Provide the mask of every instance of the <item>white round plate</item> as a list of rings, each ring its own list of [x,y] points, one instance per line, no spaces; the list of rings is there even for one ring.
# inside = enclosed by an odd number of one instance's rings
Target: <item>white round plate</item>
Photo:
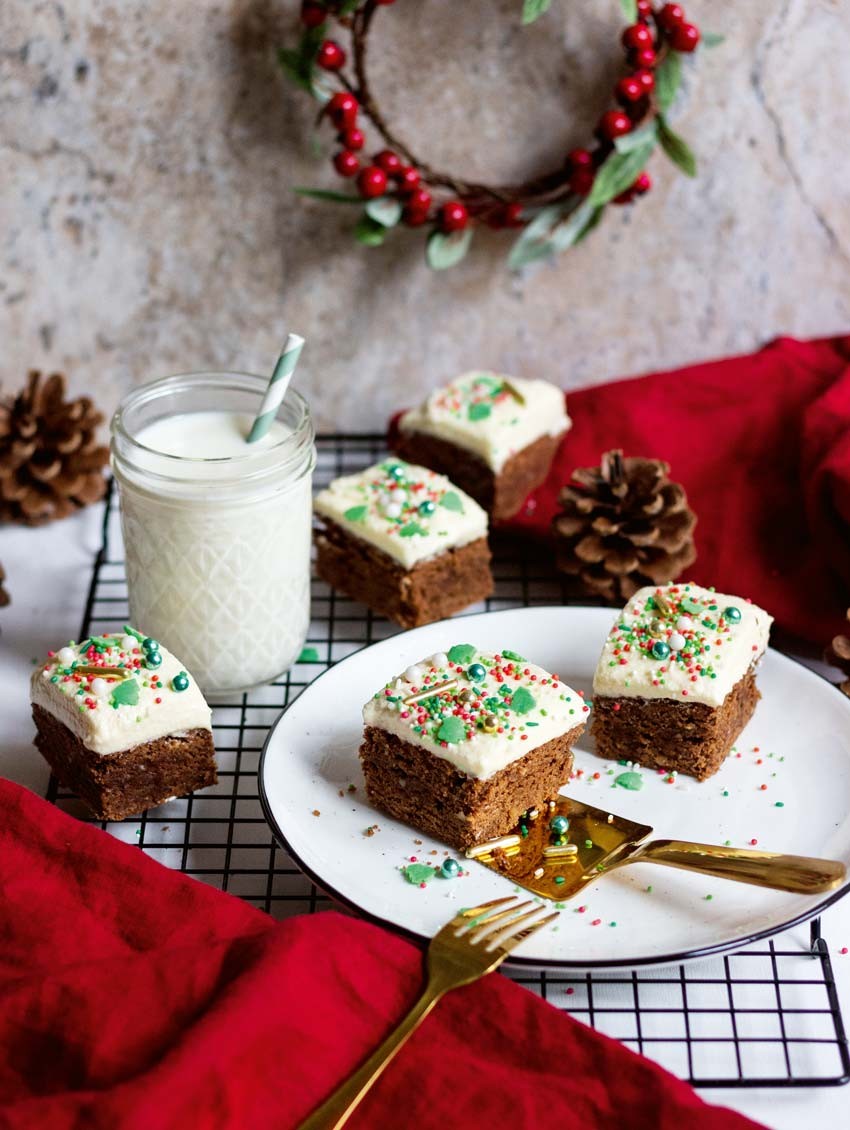
[[[593,671],[613,615],[608,609],[572,607],[536,607],[468,615],[399,634],[357,652],[318,677],[280,717],[266,740],[260,770],[260,793],[266,815],[282,845],[321,889],[363,914],[409,936],[428,940],[456,911],[512,892],[513,884],[477,863],[461,861],[468,874],[454,880],[435,879],[422,888],[409,884],[399,869],[413,857],[429,863],[448,855],[444,845],[376,811],[367,804],[358,760],[362,706],[387,679],[423,657],[463,641],[494,652],[508,647],[532,659],[590,697]],[[684,776],[669,784],[657,771],[643,770],[644,788],[632,792],[612,784],[621,767],[595,757],[587,735],[575,749],[575,768],[582,772],[561,791],[575,798],[654,827],[657,836],[744,846],[850,861],[850,701],[821,678],[781,654],[769,650],[757,676],[763,700],[719,773],[702,784]],[[806,919],[847,891],[847,885],[828,895],[802,897],[641,862],[614,871],[567,902],[557,922],[526,941],[515,963],[588,968],[668,963],[736,948]]]

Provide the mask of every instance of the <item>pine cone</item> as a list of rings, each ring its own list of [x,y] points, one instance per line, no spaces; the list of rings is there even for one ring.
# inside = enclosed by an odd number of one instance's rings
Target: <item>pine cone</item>
[[[837,635],[824,652],[824,659],[828,664],[840,668],[846,675],[850,676],[850,639],[845,635]],[[850,698],[850,678],[839,684],[839,688]],[[847,609],[847,618],[850,622],[850,609]]]
[[[577,591],[621,603],[644,585],[665,583],[675,579],[697,559],[692,535],[697,519],[688,506],[684,488],[667,477],[670,469],[665,461],[641,458],[624,458],[618,449],[602,455],[601,467],[576,469],[571,482],[562,489],[559,499],[562,510],[553,520],[558,568],[575,579]]]
[[[66,517],[79,508],[100,499],[105,494],[106,482],[101,470],[108,460],[108,448],[96,444],[96,429],[103,419],[87,396],[65,402],[65,376],[55,373],[44,380],[39,371],[30,371],[25,389],[15,397],[0,401],[0,520],[35,525]]]

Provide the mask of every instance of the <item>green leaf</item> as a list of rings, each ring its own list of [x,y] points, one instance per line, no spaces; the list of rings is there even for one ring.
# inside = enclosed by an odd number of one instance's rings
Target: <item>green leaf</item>
[[[329,190],[317,189],[306,187],[296,187],[292,190],[298,195],[329,202],[363,205],[362,198]]]
[[[624,17],[629,24],[635,23],[637,19],[637,11],[636,0],[620,0],[620,6]]]
[[[358,222],[354,230],[355,239],[362,244],[372,247],[379,246],[383,243],[386,237],[387,229],[369,216],[364,214]]]
[[[305,76],[302,59],[298,52],[287,48],[278,48],[278,64],[290,80],[309,93],[313,94],[312,82],[309,75]]]
[[[597,173],[593,186],[587,200],[589,204],[597,207],[606,204],[616,196],[628,189],[643,169],[654,148],[654,140],[647,140],[644,144],[626,153],[614,152],[608,157]]]
[[[703,32],[701,36],[701,44],[706,48],[711,49],[725,42],[726,37],[725,35],[713,32]]]
[[[599,207],[594,212],[582,230],[579,232],[574,241],[574,245],[580,243],[599,223],[604,213],[604,207]]]
[[[517,270],[531,263],[550,256],[554,250],[549,241],[549,236],[553,228],[571,207],[571,201],[549,205],[541,209],[532,221],[524,229],[514,244],[508,259],[509,270]]]
[[[344,0],[337,12],[337,18],[350,14],[360,6],[362,0]]]
[[[419,522],[413,521],[401,528],[398,536],[406,538],[419,535],[423,536],[427,536],[428,532]]]
[[[694,178],[697,174],[697,164],[695,156],[686,142],[670,128],[663,116],[659,116],[659,138],[661,147],[670,160],[689,176]]]
[[[465,725],[461,719],[455,715],[448,715],[443,721],[436,734],[437,740],[453,744],[457,744],[464,740],[466,735],[466,730]]]
[[[682,64],[681,55],[674,51],[669,51],[656,71],[655,96],[661,113],[665,113],[669,110],[673,103],[681,82]]]
[[[536,705],[536,700],[528,689],[521,687],[512,693],[511,704],[511,709],[518,714],[524,714],[530,712]]]
[[[447,491],[443,496],[439,504],[448,510],[462,514],[464,512],[462,502],[458,494],[453,491]]]
[[[139,700],[139,684],[134,678],[130,678],[116,685],[111,693],[111,703],[114,705],[127,705],[134,706],[138,704]]]
[[[134,638],[140,643],[142,643],[146,637],[142,633],[138,631],[129,624],[125,624],[123,627],[125,633],[132,636]]]
[[[373,220],[385,228],[391,228],[399,222],[402,214],[402,205],[400,201],[391,197],[383,196],[369,201],[365,207],[366,214]]]
[[[491,414],[492,410],[491,405],[484,403],[474,403],[469,405],[467,414],[470,421],[475,422],[487,419]]]
[[[447,654],[449,661],[456,664],[465,664],[471,662],[474,658],[477,652],[476,646],[469,644],[459,644],[453,646]]]
[[[447,234],[437,231],[432,232],[428,239],[426,247],[426,260],[429,267],[434,270],[443,270],[452,267],[460,262],[467,254],[473,234],[472,228],[469,227],[462,231]]]
[[[350,522],[358,522],[366,519],[368,512],[368,505],[359,505],[350,508],[345,511],[343,517]]]
[[[522,21],[523,25],[529,25],[535,21],[548,10],[551,5],[551,0],[523,0],[523,6]]]
[[[563,222],[556,227],[551,236],[551,242],[554,252],[562,251],[573,245],[588,229],[588,225],[595,225],[595,220],[597,213],[601,213],[602,208],[592,204],[589,198],[583,201]]]
[[[628,152],[651,141],[656,141],[658,128],[656,120],[652,119],[649,123],[639,129],[621,136],[615,139],[615,147],[618,152]]]

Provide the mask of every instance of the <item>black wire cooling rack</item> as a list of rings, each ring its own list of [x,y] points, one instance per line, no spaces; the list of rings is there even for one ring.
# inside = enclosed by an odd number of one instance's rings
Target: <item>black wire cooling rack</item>
[[[509,978],[700,1087],[792,1087],[845,1084],[850,1078],[850,1057],[827,944],[815,919],[807,937],[798,929],[735,953],[663,969],[592,973],[504,972]],[[258,792],[258,764],[266,732],[279,713],[319,674],[352,652],[400,630],[316,580],[313,587],[312,618],[307,645],[300,661],[278,682],[214,708],[213,719],[219,774],[219,785],[187,798],[171,801],[132,820],[102,825],[106,830],[165,864],[242,898],[279,919],[333,905],[298,868],[275,841],[263,817]],[[114,496],[110,493],[104,517],[102,547],[97,554],[79,638],[124,623],[128,616],[126,585]],[[495,595],[486,602],[487,610],[566,602],[561,581],[520,543],[497,546],[494,555]],[[318,440],[317,486],[375,461],[384,454],[382,436],[327,435]],[[82,819],[86,814],[76,797],[59,788],[52,779],[47,798]]]

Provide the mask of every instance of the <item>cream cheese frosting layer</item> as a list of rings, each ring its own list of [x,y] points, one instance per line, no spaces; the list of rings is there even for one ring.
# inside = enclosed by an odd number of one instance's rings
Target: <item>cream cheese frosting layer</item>
[[[364,724],[381,729],[448,761],[469,777],[485,780],[534,749],[584,723],[589,709],[578,693],[551,674],[508,649],[496,654],[480,651],[471,644],[457,644],[446,653],[434,653],[392,679],[366,703],[363,710]]]
[[[418,432],[444,439],[473,453],[495,472],[500,472],[510,457],[542,437],[562,435],[571,425],[562,390],[545,381],[509,377],[490,372],[469,372],[458,377],[446,386],[433,392],[422,405],[407,412],[400,419],[399,426],[403,431]]]
[[[486,512],[470,497],[451,483],[449,479],[426,468],[391,459],[353,475],[338,478],[316,496],[314,506],[316,513],[331,520],[351,534],[372,544],[408,569],[451,548],[460,547],[487,536],[488,521]]]
[[[593,694],[609,697],[638,697],[702,703],[715,708],[721,705],[734,686],[763,655],[773,620],[764,610],[746,600],[691,584],[679,584],[644,588],[635,593],[618,616],[605,643],[594,679]]]
[[[211,730],[211,713],[195,681],[172,654],[128,625],[123,631],[94,636],[80,643],[71,643],[51,654],[33,673],[31,680],[31,701],[62,722],[89,750],[102,755],[110,755],[165,736],[199,728]]]

